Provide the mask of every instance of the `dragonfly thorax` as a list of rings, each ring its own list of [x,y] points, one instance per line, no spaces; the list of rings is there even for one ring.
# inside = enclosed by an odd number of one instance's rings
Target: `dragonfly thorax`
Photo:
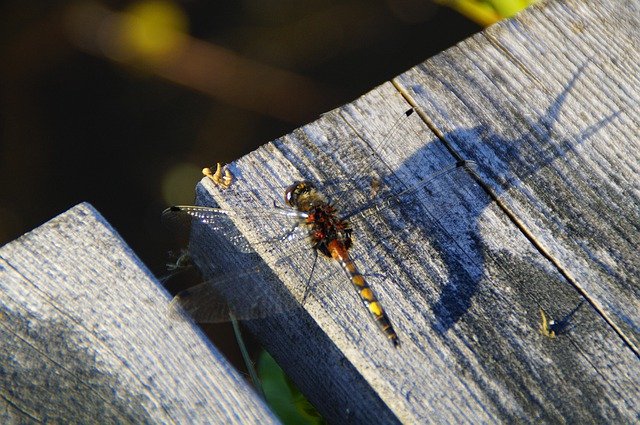
[[[311,183],[306,181],[296,182],[287,188],[285,195],[285,200],[286,204],[300,211],[308,212],[327,203],[323,196],[318,192],[315,186]]]
[[[351,235],[352,231],[349,225],[349,223],[338,218],[333,207],[327,203],[309,210],[309,215],[305,221],[310,228],[310,235],[314,248],[318,250],[328,257],[332,257],[329,247],[330,244],[337,243],[343,249],[348,250],[351,246]]]

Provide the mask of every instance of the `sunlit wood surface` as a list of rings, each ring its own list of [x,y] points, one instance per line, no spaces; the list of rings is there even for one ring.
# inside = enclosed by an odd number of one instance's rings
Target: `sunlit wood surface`
[[[275,423],[275,419],[241,377],[189,322],[172,320],[166,312],[170,297],[104,219],[89,204],[81,204],[0,249],[0,423],[11,423]]]
[[[354,222],[354,256],[376,290],[401,338],[399,349],[385,342],[337,266],[321,259],[313,280],[314,294],[306,300],[303,312],[256,322],[248,325],[324,415],[335,422],[391,420],[413,423],[438,422],[632,422],[640,412],[639,311],[639,144],[637,136],[640,13],[635,2],[566,1],[541,3],[515,19],[501,23],[414,68],[381,87],[237,161],[231,168],[237,179],[229,190],[218,190],[205,180],[199,189],[199,203],[240,210],[253,195],[255,209],[270,207],[274,199],[281,203],[284,188],[295,179],[344,183],[356,176],[376,177],[384,187],[409,187],[460,158],[477,162],[476,172],[436,180],[423,200]],[[279,258],[285,253],[265,243],[274,227],[266,220],[238,220],[238,228],[273,271],[273,277],[298,295],[309,277],[309,252],[300,251],[285,268]],[[215,265],[235,261],[214,234],[196,229],[192,246],[203,268],[215,273]],[[364,178],[347,187],[354,203],[364,202],[370,191]],[[541,309],[556,322],[554,339],[540,333]],[[419,111],[385,137],[404,110],[415,106]],[[238,268],[246,268],[249,260],[240,255]]]
[[[640,9],[636,2],[567,0],[542,2],[511,20],[499,24],[412,69],[362,97],[232,163],[233,185],[219,190],[207,178],[197,187],[198,202],[238,211],[272,209],[292,180],[309,179],[358,205],[417,184],[460,159],[476,161],[477,168],[437,178],[395,207],[353,216],[354,258],[373,286],[399,335],[400,347],[393,347],[376,328],[338,265],[320,258],[303,306],[246,323],[323,416],[332,423],[564,423],[633,423],[640,413],[640,258],[637,253],[640,217],[639,141],[637,137]],[[187,322],[173,321],[165,314],[169,298],[124,244],[90,207],[81,205],[0,250],[0,311],[3,419],[121,422],[266,422],[274,420],[239,377]],[[310,248],[288,253],[274,238],[280,229],[266,217],[235,220],[237,235],[253,246],[255,253],[235,252],[228,238],[203,226],[193,228],[191,251],[204,274],[214,279],[220,270],[265,271],[252,277],[252,284],[285,287],[294,299],[305,293],[310,274]],[[557,324],[541,333],[541,310]],[[417,108],[407,120],[397,121],[407,109]]]

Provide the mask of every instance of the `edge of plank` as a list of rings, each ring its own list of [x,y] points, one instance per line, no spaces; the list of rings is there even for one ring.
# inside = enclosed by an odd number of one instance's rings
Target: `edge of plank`
[[[129,422],[207,422],[212,420],[236,423],[272,423],[276,419],[249,386],[208,341],[191,321],[176,321],[166,313],[170,297],[105,219],[87,202],[72,208],[0,249],[0,331],[3,335],[0,345],[0,358],[5,370],[0,398],[3,419],[80,421],[100,419]]]

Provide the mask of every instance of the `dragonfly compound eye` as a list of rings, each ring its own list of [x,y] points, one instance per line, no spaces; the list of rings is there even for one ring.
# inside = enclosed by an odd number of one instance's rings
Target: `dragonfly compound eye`
[[[314,187],[311,183],[302,181],[304,182],[297,182],[291,185],[286,189],[285,196],[285,201],[287,205],[294,207],[296,206],[300,198],[306,194],[314,190]]]

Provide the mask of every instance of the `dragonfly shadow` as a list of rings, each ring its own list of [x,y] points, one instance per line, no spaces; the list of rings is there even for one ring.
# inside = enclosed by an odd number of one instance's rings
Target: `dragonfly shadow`
[[[371,240],[378,241],[395,254],[393,258],[408,258],[398,252],[406,247],[414,252],[406,252],[423,267],[402,267],[412,282],[425,282],[425,275],[411,275],[425,271],[436,283],[436,296],[430,295],[427,288],[415,288],[427,305],[432,305],[436,318],[434,326],[438,332],[446,332],[460,320],[470,308],[482,279],[493,274],[493,253],[483,238],[481,222],[492,202],[464,167],[456,167],[447,157],[439,140],[435,139],[410,156],[391,174],[376,154],[371,164],[364,162],[360,169],[384,176],[381,195],[378,185],[368,179],[356,178],[345,188],[334,186],[346,205],[334,205],[361,231],[373,231]],[[542,114],[532,119],[530,115],[516,117],[522,136],[517,138],[500,135],[487,124],[443,134],[444,139],[457,148],[461,156],[478,164],[478,176],[491,184],[493,192],[499,197],[508,191],[521,192],[529,189],[520,186],[530,179],[535,179],[541,170],[572,153],[619,114],[611,114],[572,136],[555,130],[561,119],[562,108],[582,71],[581,67]],[[233,314],[237,317],[257,318],[271,316],[280,312],[301,311],[305,290],[288,292],[269,284],[279,280],[252,250],[253,245],[243,243],[244,237],[234,224],[223,225],[220,220],[204,220],[199,207],[171,207],[169,213],[192,209],[204,228],[191,233],[196,262],[213,268],[203,271],[206,276],[214,276],[222,270],[232,277],[210,283],[217,291],[189,292],[194,300],[203,299],[204,295],[233,301]],[[260,249],[284,273],[291,269],[288,281],[319,283],[328,282],[331,273],[341,273],[338,267],[328,268],[324,276],[316,276],[315,259],[310,254],[308,240],[291,241],[272,232],[291,229],[289,222],[283,227],[277,220],[292,219],[280,209],[257,215],[253,194],[231,189],[239,207],[215,216],[245,221],[266,235],[265,242],[275,242],[271,248]],[[347,144],[332,143],[346,134],[323,134],[313,124],[274,145],[288,162],[300,165],[300,169],[313,169],[314,173],[302,173],[307,180],[333,180],[332,167],[316,166],[334,160],[351,165],[362,154]],[[400,176],[410,176],[415,188],[393,193]],[[392,246],[379,231],[391,230],[389,241],[404,234],[412,243]],[[377,218],[407,215],[397,229],[393,223],[385,229],[386,222]],[[211,202],[204,188],[198,187],[198,205]],[[222,307],[208,321],[225,319],[229,312]],[[361,207],[351,211],[342,207],[359,203]],[[373,151],[379,155],[385,145],[381,143]],[[466,182],[457,185],[452,179],[465,178]],[[344,129],[344,125],[329,125],[331,129]],[[434,157],[447,164],[432,164]],[[438,176],[437,184],[431,185],[433,175]],[[330,299],[319,290],[319,299]],[[420,198],[424,203],[414,202],[408,198]],[[223,239],[213,244],[216,234]],[[228,270],[235,263],[240,270]],[[248,276],[248,285],[239,284]],[[441,150],[436,156],[430,154],[434,150]],[[445,166],[438,173],[433,168]],[[447,87],[455,93],[456,87]],[[394,200],[400,205],[395,209]]]
[[[534,178],[538,172],[556,161],[561,160],[591,138],[617,116],[619,112],[614,113],[589,126],[578,134],[568,135],[556,131],[562,107],[583,70],[584,65],[575,74],[542,115],[536,118],[518,117],[527,126],[522,137],[515,139],[504,137],[485,125],[455,131],[444,134],[444,139],[453,144],[464,159],[475,161],[483,180],[496,183],[490,185],[498,197],[508,191],[517,190],[527,179]],[[480,222],[483,213],[491,204],[491,198],[483,193],[465,206],[464,215],[438,213],[432,210],[412,220],[429,241],[431,246],[440,254],[447,278],[434,305],[436,320],[434,327],[441,332],[445,332],[457,323],[469,309],[482,279],[487,273],[487,248],[481,233]],[[401,175],[413,174],[427,166],[424,162],[429,155],[422,149],[404,161],[397,173]],[[420,247],[416,247],[418,256],[427,255]],[[461,224],[455,217],[469,221]],[[475,183],[471,183],[478,191],[483,192]],[[455,93],[457,89],[451,86],[447,88]],[[452,188],[458,191],[464,192],[465,188]],[[434,272],[436,278],[442,274]],[[432,143],[441,143],[436,139]],[[429,149],[430,143],[423,149]]]

